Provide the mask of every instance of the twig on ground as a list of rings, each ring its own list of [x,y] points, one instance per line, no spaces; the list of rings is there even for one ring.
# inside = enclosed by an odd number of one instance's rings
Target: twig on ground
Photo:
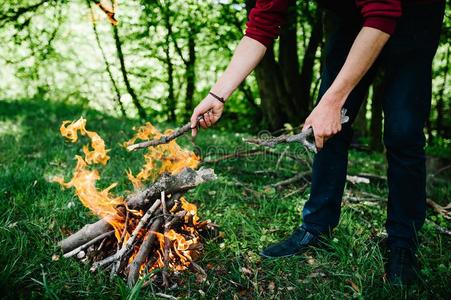
[[[282,160],[287,152],[289,148],[287,147],[286,147],[279,157],[277,161],[275,169],[278,170],[279,167]]]
[[[426,201],[428,205],[432,207],[434,211],[441,215],[446,219],[450,220],[451,218],[451,203],[450,203],[446,206],[445,207],[440,205],[431,199],[427,197]]]
[[[154,295],[159,297],[161,298],[173,300],[177,300],[178,298],[171,295],[168,295],[163,293],[157,292],[159,293],[155,293]]]
[[[359,183],[369,184],[370,182],[369,178],[357,176],[347,175],[346,178],[347,181],[353,184],[361,184]]]
[[[284,186],[297,182],[301,180],[307,180],[305,177],[311,174],[311,171],[306,171],[308,172],[303,172],[299,173],[292,177],[270,185],[268,186],[273,187],[280,187]]]

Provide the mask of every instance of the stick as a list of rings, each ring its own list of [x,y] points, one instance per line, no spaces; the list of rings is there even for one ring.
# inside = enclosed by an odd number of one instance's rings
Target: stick
[[[136,144],[130,145],[126,148],[129,152],[136,151],[136,150],[150,147],[154,147],[162,144],[166,144],[184,134],[191,130],[191,125],[190,123],[186,123],[186,124],[179,128],[169,135],[160,137],[159,139],[141,142]],[[200,120],[201,118],[197,119]]]
[[[305,177],[311,174],[311,171],[305,171],[307,172],[302,172],[288,179],[276,183],[269,185],[272,187],[279,187],[287,185],[300,181],[301,179],[305,179]]]
[[[106,238],[114,234],[114,230],[102,234],[88,242],[76,248],[71,251],[64,254],[63,257],[68,258],[73,256],[77,254],[81,251],[86,249],[90,246],[105,238]]]
[[[125,244],[122,247],[122,248],[113,255],[106,258],[100,261],[94,263],[90,271],[95,271],[97,268],[102,267],[111,263],[116,260],[121,260],[126,253],[130,251],[133,245],[138,234],[142,228],[147,222],[160,205],[162,201],[157,200],[147,211],[133,231],[132,234]]]
[[[157,296],[161,298],[173,300],[176,300],[179,299],[173,296],[162,293],[156,293],[153,295]]]
[[[60,242],[59,241],[59,245],[62,249],[64,254],[80,246],[105,233],[111,231],[112,227],[105,219],[101,219],[95,223],[86,225],[77,232],[71,235],[65,239]]]
[[[163,284],[166,288],[167,287],[169,286],[168,275],[169,259],[169,255],[170,241],[167,237],[168,229],[167,225],[168,223],[168,211],[166,205],[165,196],[164,192],[165,191],[161,192],[161,198],[162,208],[164,217],[164,244],[163,255],[164,267],[162,273],[163,280]]]
[[[156,239],[156,235],[154,233],[159,231],[160,228],[163,223],[163,217],[157,217],[150,226],[150,227],[145,236],[138,252],[136,256],[130,265],[128,277],[127,282],[129,287],[133,287],[136,283],[139,277],[139,273],[141,266],[145,261],[149,255],[151,251],[153,245]],[[179,193],[177,194],[173,194],[167,204],[171,206],[184,194]],[[155,213],[158,214],[158,211]]]
[[[269,147],[273,147],[279,144],[295,142],[299,142],[305,146],[309,150],[316,153],[317,151],[315,144],[308,140],[313,137],[313,130],[311,127],[297,134],[291,135],[281,135],[276,137],[266,138],[265,139],[253,138],[247,139],[246,142],[263,146]],[[346,109],[343,109],[341,113],[341,123],[343,124],[348,122],[349,118],[346,114]]]
[[[189,168],[185,168],[179,173],[175,175],[163,174],[160,179],[147,189],[136,193],[128,198],[127,203],[128,207],[132,209],[137,209],[148,206],[149,202],[159,196],[163,190],[167,194],[172,194],[186,191],[195,187],[200,184],[217,178],[213,169],[206,169],[202,168],[196,171]]]
[[[118,247],[123,244],[127,231],[128,224],[129,218],[129,214],[130,214],[128,209],[126,207],[126,216],[124,225],[124,229],[121,236],[120,243],[118,243]]]

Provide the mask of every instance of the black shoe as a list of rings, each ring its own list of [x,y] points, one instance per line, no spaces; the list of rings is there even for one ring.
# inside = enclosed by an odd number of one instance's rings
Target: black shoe
[[[413,250],[408,248],[398,247],[390,247],[388,254],[388,261],[385,266],[387,279],[390,284],[397,285],[409,285],[418,279],[418,263]]]
[[[317,245],[319,241],[318,236],[311,233],[300,227],[294,231],[292,235],[285,240],[278,243],[270,246],[263,250],[260,255],[266,258],[279,258],[292,256],[298,254],[304,250],[311,246]]]

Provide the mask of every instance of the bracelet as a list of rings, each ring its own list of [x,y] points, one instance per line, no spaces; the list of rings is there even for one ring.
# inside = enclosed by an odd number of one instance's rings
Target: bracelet
[[[225,104],[225,99],[222,97],[220,97],[212,92],[209,92],[209,94],[222,103]]]

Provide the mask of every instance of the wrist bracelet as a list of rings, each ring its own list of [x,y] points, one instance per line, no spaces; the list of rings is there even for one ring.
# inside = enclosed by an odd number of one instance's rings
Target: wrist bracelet
[[[222,103],[225,104],[225,99],[222,97],[220,97],[212,92],[209,92],[209,94]]]

